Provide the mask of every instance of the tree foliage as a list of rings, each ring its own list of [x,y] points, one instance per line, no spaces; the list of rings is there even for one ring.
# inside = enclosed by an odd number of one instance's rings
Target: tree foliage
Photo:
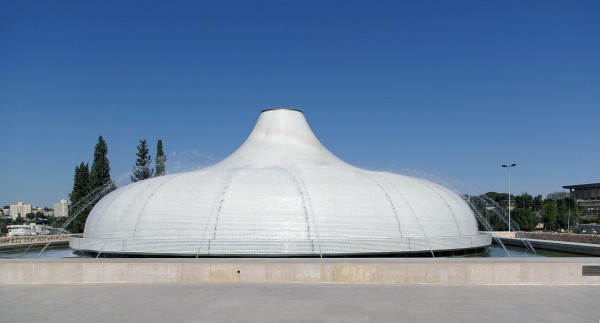
[[[95,147],[94,156],[90,174],[90,188],[92,195],[91,197],[92,201],[92,207],[103,197],[117,188],[111,178],[110,171],[110,164],[107,156],[108,154],[108,148],[106,143],[101,136],[100,136]]]
[[[525,192],[520,195],[516,196],[515,199],[516,208],[531,209],[531,208],[533,204],[533,197]]]
[[[74,182],[72,191],[69,195],[71,202],[72,208],[70,211],[71,214],[76,216],[70,224],[69,230],[72,232],[83,232],[85,221],[87,218],[87,214],[91,208],[89,210],[85,205],[91,189],[90,182],[90,173],[88,163],[81,162],[75,169]]]
[[[166,171],[165,165],[167,158],[164,153],[163,148],[162,140],[159,139],[157,143],[157,151],[155,165],[156,163],[156,169],[155,176],[161,176],[165,175]]]
[[[47,219],[43,212],[39,211],[38,210],[35,214],[36,225],[37,224],[43,224]]]
[[[2,235],[8,233],[8,231],[7,227],[9,224],[10,223],[6,220],[0,220],[0,235]]]
[[[581,216],[581,210],[580,205],[565,192],[556,192],[549,194],[547,199],[544,199],[541,194],[534,197],[525,192],[520,195],[511,198],[511,203],[513,207],[511,214],[512,223],[517,224],[521,230],[527,231],[535,229],[538,223],[543,222],[546,230],[557,230],[571,228],[581,221],[586,221]],[[508,218],[507,210],[508,200],[508,194],[504,193],[488,192],[477,197],[484,200],[483,204],[473,203],[473,199],[471,199],[472,206],[476,208],[482,216],[486,218],[494,230],[500,231],[508,229],[505,222]]]
[[[579,206],[574,199],[570,198],[568,200],[567,198],[568,204],[568,212],[570,212],[570,220],[571,226],[576,223],[577,223],[582,220],[581,219],[581,211],[579,207]]]
[[[82,163],[75,169],[74,186],[70,196],[72,206],[69,212],[74,217],[70,225],[70,232],[83,232],[86,220],[94,205],[107,194],[116,189],[116,187],[110,176],[110,164],[107,156],[108,152],[108,147],[102,136],[99,136],[94,152],[94,158],[90,171],[87,164]]]
[[[153,176],[154,171],[151,167],[152,160],[148,147],[147,142],[144,138],[143,141],[142,139],[137,147],[137,157],[135,166],[133,168],[132,173],[130,177],[133,182],[135,182],[150,178]]]
[[[110,175],[110,164],[107,156],[108,152],[108,148],[106,143],[101,135],[98,139],[98,142],[95,147],[94,156],[90,174],[91,186],[92,191],[106,186],[110,186],[110,191],[116,189]],[[104,192],[103,196],[110,192]]]
[[[557,206],[556,201],[552,200],[546,202],[542,208],[542,218],[545,225],[545,228],[551,230],[556,230],[557,228],[558,209]]]
[[[567,228],[568,226],[568,206],[566,202],[566,199],[562,199],[557,201],[557,226],[560,228]]]
[[[547,196],[547,200],[560,200],[568,198],[568,193],[566,192],[552,192],[554,193],[549,193]]]
[[[518,208],[514,210],[512,215],[514,219],[519,226],[521,230],[526,231],[530,231],[536,227],[537,223],[537,219],[535,213],[531,209],[525,208]]]
[[[74,182],[72,191],[69,195],[70,200],[72,205],[76,204],[86,196],[90,193],[90,174],[89,167],[87,163],[81,162],[75,169]]]
[[[532,202],[534,211],[539,212],[540,212],[544,203],[542,196],[543,195],[537,195],[533,200]]]
[[[493,200],[501,206],[505,208],[508,206],[508,194],[506,193],[489,192],[485,194],[486,196]],[[515,198],[511,194],[511,199]]]

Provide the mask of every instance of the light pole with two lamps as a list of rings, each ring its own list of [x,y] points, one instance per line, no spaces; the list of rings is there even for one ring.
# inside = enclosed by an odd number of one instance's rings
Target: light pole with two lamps
[[[517,165],[514,163],[510,165],[502,165],[503,168],[508,168],[508,230],[510,233],[511,229],[511,221],[510,206],[511,208],[510,201],[511,196],[510,189],[510,168],[511,168]]]

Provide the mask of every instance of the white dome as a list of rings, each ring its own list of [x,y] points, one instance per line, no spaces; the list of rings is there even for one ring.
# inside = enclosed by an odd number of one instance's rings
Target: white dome
[[[461,197],[445,188],[425,180],[389,173],[368,171],[347,164],[328,151],[313,134],[301,111],[288,109],[273,109],[262,112],[254,129],[242,146],[218,164],[196,171],[152,178],[122,187],[105,196],[93,209],[86,222],[83,238],[72,238],[70,244],[75,250],[108,253],[196,256],[236,256],[345,255],[422,252],[481,248],[491,243],[491,235],[479,233],[473,212]]]

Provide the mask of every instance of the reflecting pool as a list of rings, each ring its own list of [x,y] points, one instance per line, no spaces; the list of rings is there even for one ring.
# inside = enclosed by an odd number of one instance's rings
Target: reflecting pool
[[[0,251],[0,258],[65,258],[80,257],[72,253],[74,251],[67,246],[58,246],[54,247],[50,246],[42,253],[40,253],[41,247],[31,248],[28,251],[20,250]],[[506,246],[506,248],[511,257],[590,257],[585,255],[537,249],[535,254],[523,247],[511,246]],[[481,257],[485,258],[489,257],[494,258],[498,258],[509,257],[504,249],[498,245],[493,244],[488,247],[484,253],[462,256],[460,257],[473,257],[477,258]]]

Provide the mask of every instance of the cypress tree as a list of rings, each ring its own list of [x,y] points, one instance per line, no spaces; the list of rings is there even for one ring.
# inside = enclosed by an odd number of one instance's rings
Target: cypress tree
[[[107,145],[102,136],[99,136],[98,141],[95,147],[93,163],[90,170],[89,165],[82,162],[75,170],[74,183],[73,190],[69,196],[71,201],[72,208],[69,213],[76,217],[70,223],[70,231],[76,233],[83,232],[87,218],[94,206],[99,200],[110,192],[116,189],[116,187],[110,176],[110,165],[107,156],[108,150]]]
[[[75,168],[74,182],[72,191],[69,195],[71,202],[72,208],[69,213],[77,216],[71,221],[69,231],[76,233],[83,232],[84,226],[91,207],[89,206],[86,207],[88,196],[90,192],[90,173],[88,164],[81,162],[82,163]]]
[[[107,185],[111,185],[112,189],[110,191],[116,188],[112,182],[110,174],[110,168],[109,161],[107,157],[108,150],[107,145],[101,135],[98,139],[98,143],[96,144],[94,154],[94,158],[91,169],[90,177],[91,185],[91,191],[98,189]],[[109,194],[106,191],[102,196]]]
[[[137,145],[138,152],[136,153],[137,157],[136,163],[132,170],[132,174],[130,177],[133,182],[135,182],[146,179],[151,178],[154,172],[150,166],[152,161],[151,156],[148,149],[147,142],[145,139],[140,140],[138,147]]]
[[[156,175],[154,176],[161,176],[165,175],[166,171],[165,164],[167,158],[164,154],[162,140],[159,139],[157,144],[157,148],[156,163],[155,161],[156,167]]]
[[[108,150],[107,145],[102,136],[99,136],[98,141],[95,147],[94,157],[89,176],[89,192],[82,203],[84,210],[81,214],[81,232],[83,232],[83,228],[90,212],[97,202],[112,191],[116,189],[116,185],[112,180],[110,174],[110,165],[107,156]]]

